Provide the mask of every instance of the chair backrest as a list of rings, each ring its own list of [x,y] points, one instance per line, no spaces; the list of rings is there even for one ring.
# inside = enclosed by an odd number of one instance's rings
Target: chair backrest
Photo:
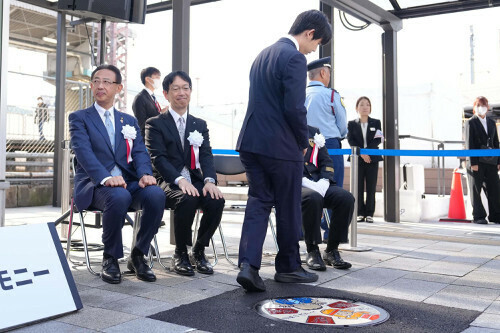
[[[240,159],[239,155],[214,155],[214,159],[215,169],[218,174],[227,175],[235,175],[245,173],[245,169]]]

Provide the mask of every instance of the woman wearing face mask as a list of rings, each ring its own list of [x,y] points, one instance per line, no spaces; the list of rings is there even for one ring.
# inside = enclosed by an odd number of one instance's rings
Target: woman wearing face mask
[[[498,172],[500,169],[500,157],[467,157],[467,166],[471,183],[473,213],[473,222],[479,224],[487,224],[486,217],[486,212],[482,204],[480,193],[484,182],[486,186],[485,193],[488,199],[489,214],[488,218],[490,222],[496,223],[500,223],[500,188]],[[491,119],[487,118],[486,114],[489,108],[488,100],[485,97],[481,96],[475,99],[473,106],[473,116],[465,123],[465,143],[466,149],[499,149],[499,141],[495,122]]]
[[[379,162],[383,158],[378,155],[360,155],[358,166],[358,222],[364,222],[373,223],[373,216],[375,209],[375,196]],[[381,130],[381,124],[380,120],[369,117],[371,113],[371,103],[368,97],[362,96],[356,101],[356,110],[359,114],[359,118],[348,122],[348,131],[347,138],[350,146],[356,146],[362,148],[377,149],[383,137]],[[365,187],[366,183],[366,198],[364,197]]]

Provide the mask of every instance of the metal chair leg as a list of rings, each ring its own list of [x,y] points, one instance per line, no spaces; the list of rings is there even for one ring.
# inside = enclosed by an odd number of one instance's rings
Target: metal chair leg
[[[330,228],[330,217],[327,209],[325,208],[324,207],[323,212],[328,228]]]
[[[73,210],[74,200],[73,197],[71,200],[71,204],[69,217],[68,232],[67,238],[66,253],[66,259],[69,260],[70,258],[71,243],[72,233],[73,219],[73,215],[74,211]]]
[[[171,270],[163,264],[161,260],[159,249],[156,234],[153,239],[153,242],[156,253],[157,261],[161,267],[162,267],[167,271]]]
[[[90,263],[90,259],[89,257],[87,240],[86,235],[84,219],[83,214],[84,213],[80,212],[80,226],[82,234],[82,242],[83,242],[85,258],[88,271],[95,276],[100,276],[100,273],[95,272],[92,268]]]
[[[221,225],[219,223],[219,228],[218,226],[220,236],[223,247],[225,257],[228,262],[234,266],[237,266],[237,264],[236,264],[230,259],[227,247]],[[213,239],[212,242],[213,244]]]

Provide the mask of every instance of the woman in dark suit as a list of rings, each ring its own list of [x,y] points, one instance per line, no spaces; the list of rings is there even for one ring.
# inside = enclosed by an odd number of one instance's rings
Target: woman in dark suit
[[[348,122],[348,131],[347,138],[350,146],[356,146],[361,148],[378,149],[382,136],[380,120],[368,117],[371,113],[371,103],[368,97],[362,96],[356,101],[356,109],[359,115],[358,119],[353,120]],[[373,216],[375,209],[375,197],[378,169],[378,162],[382,160],[381,156],[360,155],[358,166],[358,222],[364,222],[373,223]],[[364,197],[365,187],[366,182],[366,198]]]
[[[468,172],[471,176],[471,185],[473,212],[472,210],[473,222],[479,224],[487,224],[486,217],[486,212],[482,204],[481,198],[480,194],[484,183],[486,186],[485,194],[487,195],[489,212],[488,218],[490,222],[496,223],[500,223],[500,204],[499,183],[500,157],[467,157],[467,164]],[[488,100],[485,97],[481,96],[474,101],[473,108],[474,115],[465,123],[465,141],[466,149],[487,149],[491,148],[495,149],[499,149],[499,141],[495,122],[491,119],[485,116],[489,108]]]

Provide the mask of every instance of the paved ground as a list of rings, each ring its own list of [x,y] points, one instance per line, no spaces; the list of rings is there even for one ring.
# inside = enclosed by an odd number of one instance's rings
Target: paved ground
[[[321,287],[386,297],[454,308],[458,311],[462,309],[475,310],[481,313],[464,332],[500,332],[500,225],[480,225],[432,222],[392,224],[376,220],[374,224],[358,223],[358,246],[372,247],[371,251],[363,252],[342,251],[343,258],[353,264],[352,269],[345,271],[330,269],[319,273],[319,281],[313,284]],[[110,285],[91,275],[83,267],[71,268],[84,306],[83,310],[50,321],[22,328],[17,332],[202,332],[192,328],[150,319],[147,316],[224,293],[239,287],[235,280],[237,269],[220,256],[213,276],[203,276],[199,274],[192,278],[182,277],[154,266],[158,278],[155,283],[142,282],[131,276],[126,276],[120,285]],[[60,210],[52,207],[7,208],[6,221],[7,226],[54,221],[59,216]],[[236,254],[244,213],[228,212],[223,215],[223,226],[230,253]],[[173,253],[173,246],[169,245],[168,222],[166,227],[162,227],[158,236],[162,256],[166,257]],[[261,270],[262,278],[273,279],[274,266],[266,265]],[[100,239],[100,230],[87,229],[91,243]],[[270,235],[266,241],[265,247],[270,253],[275,250]],[[131,240],[131,227],[124,227],[124,240]],[[214,237],[218,250],[222,252],[220,237]],[[95,261],[101,261],[100,253],[94,255]],[[272,262],[273,256],[265,256],[264,260]],[[79,229],[74,236],[79,239]],[[305,246],[301,243],[301,250],[305,251]],[[168,221],[168,211],[164,219]]]

